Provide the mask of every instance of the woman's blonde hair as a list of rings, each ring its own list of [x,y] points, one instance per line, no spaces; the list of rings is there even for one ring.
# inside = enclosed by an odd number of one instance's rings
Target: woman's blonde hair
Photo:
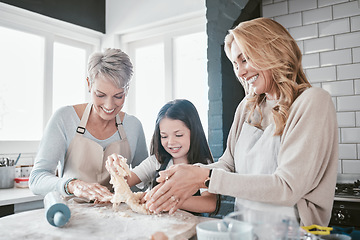
[[[290,107],[297,97],[307,88],[311,86],[303,71],[302,64],[302,54],[296,42],[282,25],[268,18],[259,18],[241,23],[235,28],[229,31],[229,33],[225,38],[225,51],[227,56],[231,61],[231,46],[234,40],[251,66],[260,71],[270,70],[276,87],[279,100],[272,110],[276,126],[275,135],[281,135],[284,129],[289,113]],[[252,120],[256,110],[260,115],[260,121],[251,123],[256,126],[260,126],[262,119],[262,115],[259,106],[265,98],[265,94],[258,95],[252,92],[248,85],[243,79],[239,79],[244,88],[248,98],[248,105],[250,112],[248,120]]]

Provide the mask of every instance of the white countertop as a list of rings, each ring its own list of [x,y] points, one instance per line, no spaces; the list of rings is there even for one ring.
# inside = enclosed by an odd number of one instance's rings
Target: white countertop
[[[40,195],[34,195],[29,188],[21,188],[13,187],[15,188],[4,189],[0,189],[0,206],[7,205],[22,203],[30,202],[34,201],[43,200],[44,196]]]
[[[71,217],[67,224],[61,228],[54,227],[47,222],[44,208],[20,213],[0,218],[1,234],[1,239],[13,240],[24,239],[32,240],[43,239],[51,239],[68,240],[72,239],[91,240],[106,239],[110,240],[141,239],[148,240],[150,236],[156,232],[162,232],[167,235],[170,239],[193,239],[196,234],[196,225],[200,219],[192,214],[179,210],[173,215],[165,213],[158,215],[145,215],[134,213],[126,204],[122,204],[115,210],[111,204],[77,204],[68,202],[67,204],[71,211]]]

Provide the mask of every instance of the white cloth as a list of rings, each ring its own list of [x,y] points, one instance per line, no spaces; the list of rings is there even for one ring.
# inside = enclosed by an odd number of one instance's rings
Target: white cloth
[[[274,136],[275,126],[273,123],[269,125],[263,130],[244,122],[242,128],[242,132],[241,132],[235,147],[234,155],[235,171],[240,174],[270,174],[274,173],[277,167],[277,158],[280,147],[280,136]],[[281,206],[267,203],[245,200],[247,199],[236,198],[235,205],[235,211],[248,210],[252,210],[265,213],[272,212],[294,219],[296,219],[295,208],[291,207]]]

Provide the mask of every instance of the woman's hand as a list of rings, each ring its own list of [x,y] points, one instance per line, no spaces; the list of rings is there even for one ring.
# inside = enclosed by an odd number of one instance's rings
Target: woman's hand
[[[126,162],[126,158],[122,157],[121,155],[113,154],[109,156],[108,157],[105,166],[109,173],[113,172],[120,176],[124,177],[131,176],[131,172]]]
[[[149,210],[158,213],[162,211],[169,211],[170,214],[172,214],[182,205],[185,200],[197,192],[198,189],[202,187],[205,180],[209,174],[209,169],[193,165],[178,164],[172,166],[167,170],[160,172],[160,176],[156,181],[161,183],[154,188],[145,195],[146,203]]]
[[[76,179],[69,182],[68,187],[68,191],[78,197],[87,199],[91,201],[92,200],[96,202],[94,203],[102,203],[109,202],[112,198],[113,194],[106,187],[101,185],[97,183],[88,183],[81,180]]]

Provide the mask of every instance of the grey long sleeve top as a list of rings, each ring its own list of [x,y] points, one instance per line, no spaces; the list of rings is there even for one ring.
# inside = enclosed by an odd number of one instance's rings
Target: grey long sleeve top
[[[59,163],[60,169],[59,176],[62,176],[62,172],[64,168],[64,161],[67,150],[71,142],[75,135],[80,120],[73,106],[66,106],[57,110],[53,115],[46,128],[42,139],[40,143],[37,155],[35,159],[34,166],[29,179],[29,185],[34,194],[39,194],[44,195],[49,192],[57,190],[57,191],[65,195],[64,186],[67,179],[55,176],[55,171]],[[126,114],[125,115],[123,122],[124,129],[130,146],[132,159],[131,160],[132,167],[139,165],[142,161],[148,157],[148,153],[144,133],[141,122],[134,116]],[[83,136],[98,143],[104,148],[111,143],[120,139],[118,132],[109,138],[104,140],[95,139],[87,130]]]

